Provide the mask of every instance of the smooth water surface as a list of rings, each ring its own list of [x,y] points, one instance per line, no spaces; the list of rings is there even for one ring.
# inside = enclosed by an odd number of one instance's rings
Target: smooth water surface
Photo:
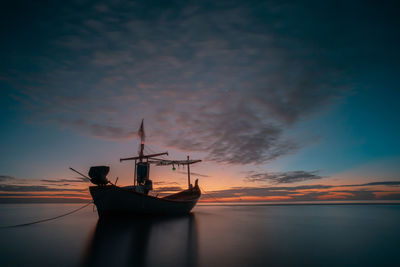
[[[279,206],[197,206],[191,215],[172,218],[98,218],[92,207],[88,207],[73,214],[56,220],[28,226],[0,229],[0,266],[242,266],[400,266],[400,205],[281,205]],[[0,208],[0,225],[11,225],[54,216],[78,208],[82,204],[2,204]]]

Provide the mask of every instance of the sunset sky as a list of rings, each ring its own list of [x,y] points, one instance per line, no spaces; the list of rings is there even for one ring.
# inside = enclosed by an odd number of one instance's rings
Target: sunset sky
[[[202,201],[297,201],[320,200],[400,200],[400,98],[399,7],[396,1],[305,1],[192,1],[121,1],[6,1],[0,10],[0,112],[2,156],[0,162],[0,202],[19,201],[70,201],[90,198],[87,188],[89,184],[69,170],[70,166],[85,173],[94,165],[107,165],[111,167],[109,178],[113,181],[119,176],[118,185],[132,184],[133,166],[131,162],[119,163],[119,158],[136,155],[138,148],[137,130],[143,117],[145,124],[147,153],[169,151],[170,159],[185,159],[186,155],[204,162],[192,166],[193,178],[198,178],[203,192]],[[155,167],[150,170],[156,189],[153,194],[172,192],[187,187],[184,168],[172,172],[171,167]]]

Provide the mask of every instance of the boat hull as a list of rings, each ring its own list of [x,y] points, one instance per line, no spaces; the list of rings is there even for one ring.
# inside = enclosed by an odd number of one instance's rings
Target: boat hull
[[[160,198],[147,195],[137,192],[132,189],[110,185],[111,186],[93,186],[89,187],[95,205],[96,205],[99,216],[111,214],[118,214],[133,215],[148,214],[171,215],[186,214],[190,212],[196,204],[201,195],[200,191],[197,187],[172,195],[170,199],[166,198]]]

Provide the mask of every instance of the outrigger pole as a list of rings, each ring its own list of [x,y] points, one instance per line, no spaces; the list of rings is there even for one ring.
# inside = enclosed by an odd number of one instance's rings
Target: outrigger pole
[[[163,155],[168,155],[168,152],[164,152],[162,153],[152,154],[148,155],[144,155],[140,157],[140,156],[126,158],[122,158],[121,157],[120,162],[130,160],[137,160],[141,158],[150,158]]]
[[[70,167],[69,168],[69,169],[75,172],[76,173],[77,173],[88,180],[89,181],[91,181],[91,179],[87,176],[76,170]]]

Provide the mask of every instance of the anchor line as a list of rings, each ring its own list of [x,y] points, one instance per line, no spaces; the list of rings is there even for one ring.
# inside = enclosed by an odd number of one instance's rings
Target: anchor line
[[[90,201],[90,202],[76,209],[71,211],[64,214],[63,214],[53,217],[40,220],[27,223],[20,224],[14,225],[4,226],[0,227],[0,229],[3,228],[10,228],[26,226],[40,223],[57,219],[74,213],[88,206],[94,202],[92,201]]]

